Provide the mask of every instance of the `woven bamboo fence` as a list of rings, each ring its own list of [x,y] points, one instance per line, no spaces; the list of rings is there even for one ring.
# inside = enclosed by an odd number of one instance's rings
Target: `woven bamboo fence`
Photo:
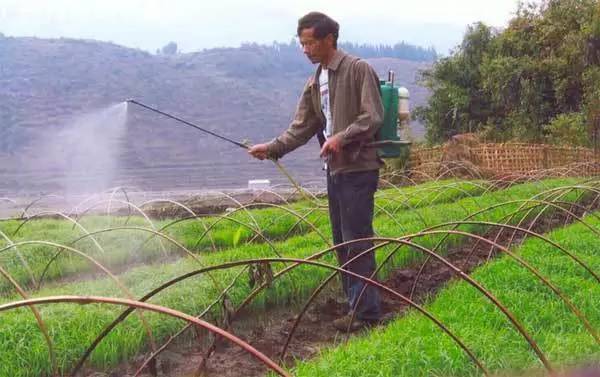
[[[461,144],[447,145],[430,148],[412,148],[408,163],[409,173],[425,176],[438,177],[448,170],[448,166],[453,165],[476,171],[477,175],[488,176],[494,176],[504,174],[529,174],[535,172],[555,170],[559,175],[600,175],[600,156],[591,149],[578,147],[563,147],[541,144],[507,143],[502,144],[482,143],[475,146],[469,146]]]

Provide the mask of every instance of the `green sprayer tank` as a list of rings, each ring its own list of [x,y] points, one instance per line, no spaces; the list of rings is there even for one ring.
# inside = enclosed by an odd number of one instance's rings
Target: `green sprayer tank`
[[[384,121],[382,126],[377,135],[377,141],[400,141],[398,134],[398,116],[399,96],[398,89],[394,86],[393,79],[389,81],[381,80],[380,85],[381,96],[384,109]],[[379,156],[383,158],[390,158],[399,157],[400,153],[400,147],[391,143],[378,149]]]

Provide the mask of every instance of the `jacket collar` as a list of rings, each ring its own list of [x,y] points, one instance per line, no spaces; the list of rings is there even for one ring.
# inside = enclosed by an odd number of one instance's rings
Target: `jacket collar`
[[[343,51],[339,50],[336,50],[331,60],[327,66],[327,68],[331,70],[336,71],[344,58],[346,55]]]
[[[326,68],[330,70],[335,71],[339,68],[340,65],[343,60],[347,55],[346,53],[340,50],[336,50],[335,54],[334,55],[329,63]],[[319,64],[315,73],[313,81],[313,86],[318,86],[319,80],[319,76],[322,70],[323,66]]]

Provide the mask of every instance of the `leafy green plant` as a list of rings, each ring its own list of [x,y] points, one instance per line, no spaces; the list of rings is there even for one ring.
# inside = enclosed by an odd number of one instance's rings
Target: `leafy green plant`
[[[580,146],[589,146],[589,139],[587,136],[587,126],[584,114],[580,113],[571,113],[569,114],[560,114],[550,122],[550,124],[545,127],[547,134],[548,141],[553,144],[559,145]]]
[[[244,230],[244,228],[239,226],[233,237],[232,243],[233,245],[233,247],[237,247],[239,244],[240,239]]]

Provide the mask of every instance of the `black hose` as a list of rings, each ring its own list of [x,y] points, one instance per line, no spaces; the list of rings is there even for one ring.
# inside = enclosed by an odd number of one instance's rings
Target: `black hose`
[[[132,99],[129,99],[125,102],[134,104],[160,114],[167,117],[175,120],[182,123],[194,128],[223,140],[231,143],[244,149],[248,149],[248,146],[240,142],[233,140],[201,127],[188,121],[182,119],[170,114],[164,112],[150,106],[144,104]]]

